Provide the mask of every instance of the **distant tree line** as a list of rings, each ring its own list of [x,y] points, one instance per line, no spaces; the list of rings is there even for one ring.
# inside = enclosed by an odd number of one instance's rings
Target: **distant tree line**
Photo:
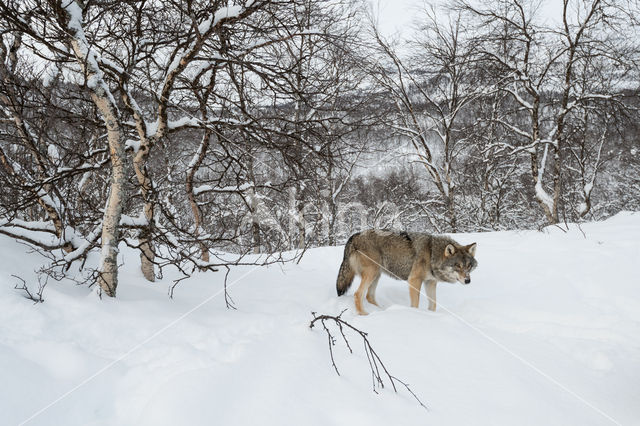
[[[622,1],[563,1],[563,15],[546,26],[532,1],[456,2],[446,9],[425,8],[409,40],[389,40],[380,33],[366,4],[356,0],[207,1],[203,0],[146,1],[0,0],[0,233],[25,241],[52,259],[45,272],[59,278],[72,268],[83,268],[82,281],[96,283],[103,294],[115,297],[118,283],[118,248],[123,242],[139,251],[142,274],[151,282],[167,267],[177,267],[186,279],[196,270],[217,270],[231,265],[280,261],[284,250],[298,249],[294,257],[310,246],[339,244],[355,231],[371,226],[447,232],[532,228],[564,222],[605,218],[621,210],[640,210],[640,146],[638,138],[638,32],[636,4]]]

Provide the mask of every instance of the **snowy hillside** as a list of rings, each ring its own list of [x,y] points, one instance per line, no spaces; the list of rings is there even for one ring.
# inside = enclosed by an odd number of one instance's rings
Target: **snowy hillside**
[[[640,424],[640,214],[622,213],[605,222],[573,227],[567,232],[551,227],[542,232],[502,232],[454,236],[460,243],[478,242],[478,267],[469,286],[441,283],[438,287],[438,311],[427,312],[424,295],[418,310],[409,307],[407,284],[383,277],[377,290],[381,309],[368,305],[369,317],[354,316],[352,291],[339,299],[335,294],[335,280],[342,254],[342,246],[309,250],[299,265],[233,269],[228,282],[238,310],[227,310],[221,293],[223,273],[199,275],[179,286],[172,301],[166,295],[171,276],[150,285],[137,270],[138,254],[126,250],[117,300],[100,300],[88,288],[70,283],[50,283],[45,292],[45,303],[35,305],[15,289],[15,273],[33,284],[34,270],[43,260],[12,240],[0,235],[0,366],[0,409],[3,424],[56,425],[383,425],[579,425]],[[425,411],[402,387],[396,395],[388,386],[375,395],[361,339],[349,334],[353,355],[340,340],[333,351],[341,377],[333,370],[323,329],[309,329],[312,312],[335,315],[347,308],[342,318],[368,333],[372,345],[392,374],[405,381],[428,407]]]

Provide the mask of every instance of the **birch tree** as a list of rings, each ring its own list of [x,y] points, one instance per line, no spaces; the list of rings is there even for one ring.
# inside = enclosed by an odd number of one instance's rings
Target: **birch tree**
[[[18,55],[22,42],[22,36],[21,32],[15,32],[12,40],[3,35],[0,41],[0,82],[2,90],[0,92],[0,107],[5,117],[11,121],[21,146],[25,147],[27,151],[31,156],[37,168],[37,177],[31,176],[9,155],[5,153],[6,146],[0,145],[0,163],[3,167],[7,175],[11,177],[10,182],[28,192],[44,210],[53,227],[54,234],[66,252],[72,251],[74,247],[71,240],[67,239],[65,235],[65,224],[63,220],[63,206],[60,198],[53,185],[45,182],[52,177],[51,161],[40,147],[44,144],[39,136],[32,129],[23,113],[28,107],[18,93],[20,86],[20,78],[17,74],[18,60]],[[2,232],[12,236],[10,229],[16,221],[4,221]],[[21,223],[21,228],[28,228],[38,225]],[[47,152],[58,149],[53,144]]]
[[[545,27],[537,21],[537,2],[506,0],[487,7],[477,7],[469,3],[462,3],[460,7],[471,13],[471,19],[478,19],[477,25],[483,35],[480,52],[503,79],[500,89],[510,96],[511,108],[506,104],[505,113],[496,120],[512,134],[514,143],[508,143],[501,147],[510,149],[513,154],[528,154],[530,161],[530,182],[547,223],[554,224],[560,220],[559,210],[565,184],[570,180],[563,178],[571,145],[569,128],[572,121],[589,105],[599,104],[599,109],[615,100],[620,90],[606,84],[608,90],[594,92],[581,90],[579,74],[588,75],[590,80],[609,79],[614,75],[603,76],[593,66],[604,58],[622,64],[626,52],[621,49],[624,45],[612,41],[621,30],[623,12],[618,3],[599,0],[584,2],[563,0],[561,21],[557,26]]]
[[[206,259],[206,249],[199,224],[192,229],[180,224],[175,207],[150,174],[156,166],[148,164],[156,146],[170,144],[179,133],[198,131],[202,133],[202,142],[187,174],[192,210],[196,215],[193,179],[212,135],[221,135],[225,129],[249,128],[254,141],[283,150],[290,144],[288,131],[279,131],[273,119],[259,109],[258,104],[283,88],[289,70],[269,61],[265,48],[299,35],[294,26],[284,37],[280,29],[291,24],[287,17],[287,7],[296,2],[247,1],[238,3],[198,1],[91,3],[70,0],[52,1],[0,2],[7,30],[16,34],[14,40],[27,39],[28,54],[40,56],[45,63],[59,65],[65,74],[86,90],[97,111],[106,135],[111,169],[111,179],[101,224],[101,258],[98,281],[105,295],[115,296],[117,285],[117,258],[122,226],[137,233],[143,275],[150,281],[154,280],[156,264],[166,263],[169,259],[159,259],[154,247],[156,238],[166,242],[176,257],[215,269]],[[204,260],[199,262],[182,245],[195,234]],[[127,166],[130,160],[135,177],[137,194],[130,198],[126,192]],[[47,204],[48,214],[57,233],[61,234],[60,213]],[[125,202],[140,208],[140,214],[122,214]],[[234,77],[251,73],[243,85]],[[48,201],[52,198],[44,192],[40,199]],[[254,96],[251,106],[246,101],[248,96]],[[272,134],[283,136],[281,144]],[[10,107],[10,100],[4,99],[6,105]]]
[[[380,60],[373,65],[375,79],[389,95],[395,107],[394,119],[389,124],[395,131],[409,139],[417,157],[440,194],[449,228],[454,233],[457,229],[456,194],[458,185],[455,168],[465,145],[463,110],[486,89],[472,80],[476,48],[474,38],[464,36],[466,31],[460,14],[451,14],[446,22],[436,18],[436,9],[426,9],[416,40],[408,46],[413,53],[409,59],[402,59],[393,47],[380,34],[376,27],[372,28]]]

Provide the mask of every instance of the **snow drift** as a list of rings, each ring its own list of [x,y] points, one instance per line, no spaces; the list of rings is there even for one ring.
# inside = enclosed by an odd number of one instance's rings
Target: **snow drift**
[[[0,363],[3,375],[0,384],[0,408],[4,424],[55,425],[233,425],[388,425],[392,424],[483,425],[580,425],[637,424],[640,420],[638,385],[640,381],[640,288],[636,265],[640,264],[640,214],[622,213],[604,222],[571,227],[567,232],[553,226],[541,232],[526,231],[455,235],[460,243],[478,242],[478,266],[471,285],[438,284],[438,312],[428,312],[422,296],[420,310],[408,307],[407,284],[383,277],[378,288],[379,309],[368,304],[369,317],[354,316],[352,290],[345,297],[335,297],[335,279],[342,255],[342,246],[309,250],[300,263],[232,270],[229,290],[238,310],[226,310],[222,292],[223,274],[201,273],[178,287],[173,300],[166,297],[171,275],[151,285],[138,273],[137,254],[123,247],[121,280],[116,300],[99,300],[89,288],[68,282],[48,283],[42,304],[35,305],[12,287],[19,282],[10,274],[17,274],[32,284],[36,281],[34,271],[42,260],[23,245],[0,236],[0,313]],[[370,341],[391,372],[406,382],[430,409],[425,411],[403,388],[396,394],[387,387],[372,393],[371,375],[361,341],[349,334],[353,355],[339,340],[333,351],[341,376],[334,374],[323,330],[309,329],[312,311],[335,315],[348,308],[343,318],[368,333]]]

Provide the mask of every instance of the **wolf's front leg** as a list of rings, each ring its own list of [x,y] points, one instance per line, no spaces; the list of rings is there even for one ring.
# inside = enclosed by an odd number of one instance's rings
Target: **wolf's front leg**
[[[436,311],[436,289],[437,281],[433,280],[429,280],[426,284],[427,284],[427,297],[429,301],[428,309],[432,311]]]
[[[420,291],[422,284],[421,280],[410,277],[409,282],[409,291],[410,297],[411,307],[418,308],[419,302]]]

